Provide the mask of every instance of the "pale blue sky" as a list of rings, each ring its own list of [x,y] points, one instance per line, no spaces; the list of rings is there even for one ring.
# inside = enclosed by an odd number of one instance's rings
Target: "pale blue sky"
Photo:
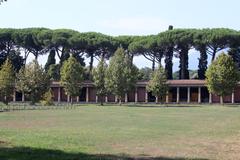
[[[4,28],[45,27],[54,29],[57,28],[67,28],[77,30],[81,32],[92,31],[100,32],[111,35],[122,35],[126,34],[131,35],[137,35],[156,34],[167,29],[169,24],[173,25],[176,28],[202,28],[225,27],[239,30],[240,23],[239,19],[240,15],[240,0],[156,0],[86,0],[12,0],[8,0],[8,2],[4,2],[0,7],[0,18],[1,20],[0,27]],[[135,63],[139,66],[150,66],[152,65],[142,58],[136,58]],[[190,59],[190,68],[195,69],[197,66],[196,60],[197,58],[196,54],[191,54]],[[178,67],[177,59],[174,68]],[[42,56],[41,60],[43,64],[45,60]]]

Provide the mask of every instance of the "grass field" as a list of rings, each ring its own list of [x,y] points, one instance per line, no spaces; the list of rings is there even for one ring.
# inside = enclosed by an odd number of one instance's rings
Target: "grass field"
[[[4,112],[0,113],[0,160],[55,160],[120,159],[133,159],[160,160],[165,159],[169,160],[192,159],[240,159],[240,107],[236,106],[187,106],[155,107],[150,105],[146,106],[106,106],[102,107],[94,105],[90,105],[86,106],[82,105],[72,109],[38,110],[28,110]]]

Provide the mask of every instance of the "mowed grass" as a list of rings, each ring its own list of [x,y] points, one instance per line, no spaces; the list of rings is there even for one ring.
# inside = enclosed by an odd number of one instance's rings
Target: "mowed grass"
[[[102,159],[187,159],[240,159],[240,107],[236,106],[184,106],[158,107],[149,105],[112,106],[106,106],[102,107],[95,105],[81,105],[71,109],[39,110],[13,111],[0,113],[0,160],[69,160]]]

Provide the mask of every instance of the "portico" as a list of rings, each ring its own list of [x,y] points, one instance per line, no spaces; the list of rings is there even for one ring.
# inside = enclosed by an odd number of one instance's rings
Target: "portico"
[[[208,90],[206,86],[206,82],[203,80],[170,80],[167,82],[169,86],[169,90],[167,94],[163,99],[164,103],[184,103],[188,104],[195,103],[220,103],[220,99],[218,95],[209,94]],[[98,103],[100,100],[100,98],[106,103],[117,103],[118,101],[116,96],[112,94],[107,94],[109,95],[103,97],[98,97],[96,94],[96,90],[93,83],[91,81],[87,81],[83,83],[80,95],[72,98],[74,103]],[[140,81],[136,83],[135,89],[131,92],[125,94],[122,98],[122,102],[129,103],[129,102],[138,103],[154,103],[157,101],[155,96],[151,95],[153,94],[147,91],[146,87],[148,83],[147,81]],[[63,87],[61,87],[59,82],[51,82],[51,88],[53,92],[53,100],[58,103],[66,102],[70,102],[70,96],[66,95]],[[240,102],[240,87],[237,87],[231,95],[224,97],[224,102],[227,103],[232,103],[232,104]],[[28,97],[23,93],[14,90],[13,97],[13,102],[23,102],[28,101]]]

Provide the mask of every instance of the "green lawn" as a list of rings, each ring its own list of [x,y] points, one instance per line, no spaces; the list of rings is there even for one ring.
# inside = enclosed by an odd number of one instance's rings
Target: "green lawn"
[[[149,105],[145,106],[106,106],[102,107],[94,105],[80,105],[73,109],[37,110],[28,110],[4,112],[0,112],[0,160],[65,160],[110,159],[151,159],[149,160],[166,159],[172,160],[181,159],[240,159],[240,107],[236,106],[185,106],[157,107]]]

